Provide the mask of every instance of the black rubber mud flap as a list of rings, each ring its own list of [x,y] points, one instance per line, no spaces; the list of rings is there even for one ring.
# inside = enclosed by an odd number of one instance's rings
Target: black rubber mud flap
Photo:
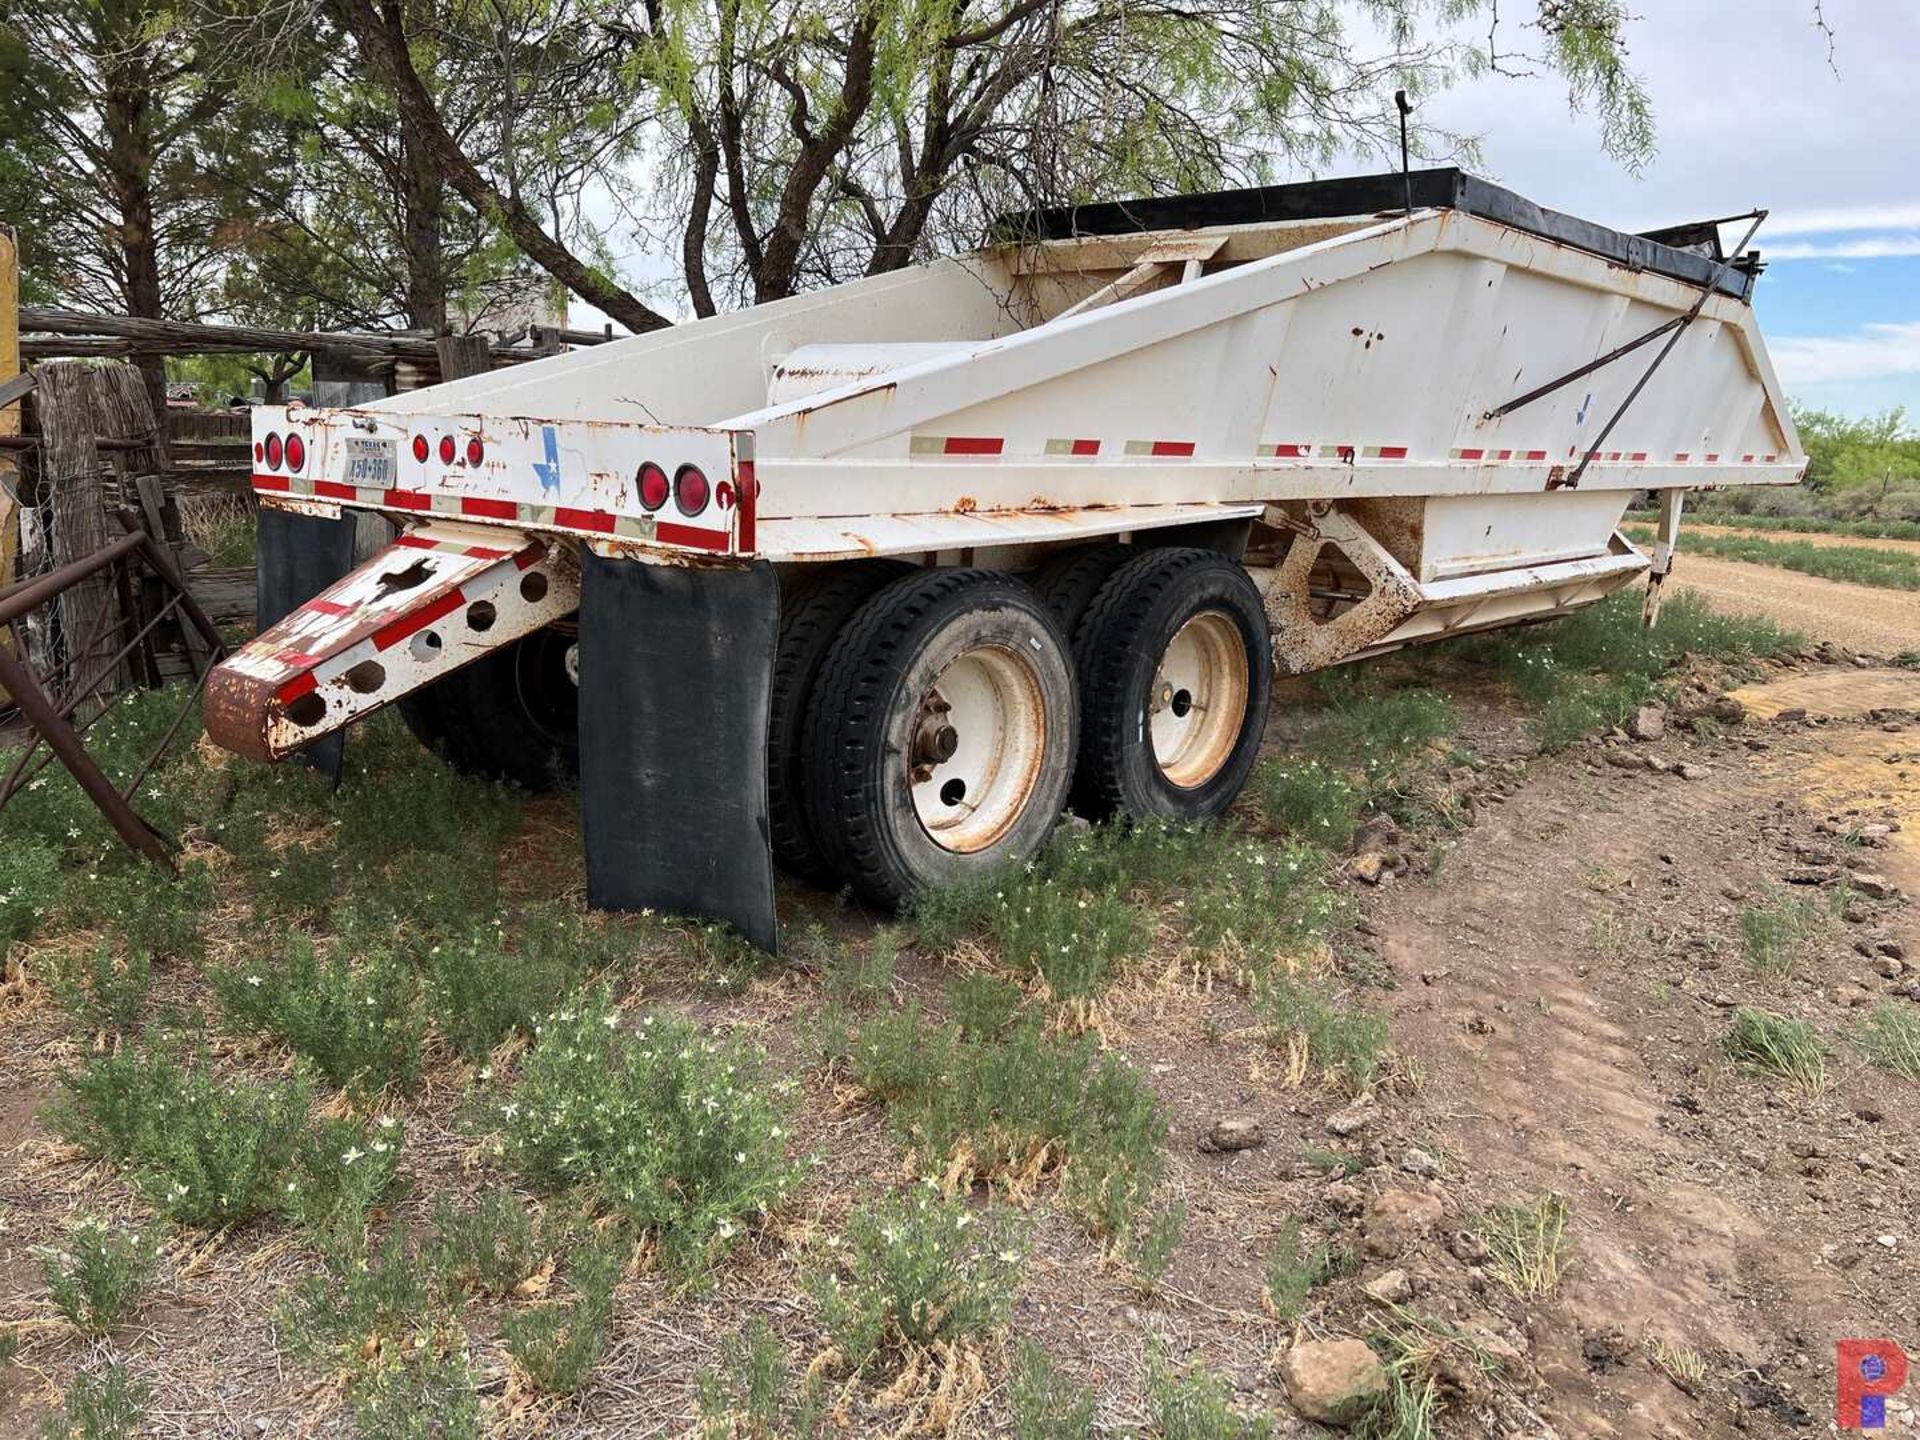
[[[584,554],[579,637],[579,725],[581,802],[590,906],[615,910],[652,909],[725,922],[768,953],[777,948],[769,826],[766,754],[770,689],[778,620],[778,589],[772,566],[700,570],[604,559]]]
[[[345,576],[352,570],[356,520],[351,512],[331,520],[263,506],[257,511],[256,606],[256,631],[263,631]],[[321,738],[298,753],[297,760],[339,782],[343,770],[345,730]]]

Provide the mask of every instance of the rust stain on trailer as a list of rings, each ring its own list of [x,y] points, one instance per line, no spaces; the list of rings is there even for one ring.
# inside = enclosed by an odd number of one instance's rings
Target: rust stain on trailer
[[[950,508],[953,513],[962,514],[973,514],[978,508],[978,503],[974,496],[967,495],[959,496]]]

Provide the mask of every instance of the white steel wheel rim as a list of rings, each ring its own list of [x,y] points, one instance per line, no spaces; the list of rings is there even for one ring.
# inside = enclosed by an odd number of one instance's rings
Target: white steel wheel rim
[[[909,787],[917,818],[933,843],[952,853],[974,853],[990,847],[1007,833],[1028,807],[1041,778],[1046,747],[1046,706],[1038,675],[1023,656],[1003,646],[982,646],[962,652],[947,664],[919,700],[909,741]]]
[[[1211,611],[1193,616],[1173,635],[1155,672],[1149,703],[1149,734],[1156,763],[1169,784],[1191,790],[1213,778],[1227,762],[1238,743],[1249,695],[1249,666],[1246,646],[1237,626],[1223,613]]]

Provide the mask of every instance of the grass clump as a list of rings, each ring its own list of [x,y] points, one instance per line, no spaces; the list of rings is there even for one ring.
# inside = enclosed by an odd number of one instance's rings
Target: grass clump
[[[203,1060],[184,1064],[165,1049],[143,1053],[129,1049],[92,1060],[63,1079],[65,1093],[54,1112],[54,1128],[66,1139],[129,1170],[134,1184],[154,1205],[178,1223],[215,1229],[271,1211],[278,1204],[281,1182],[306,1131],[312,1088],[302,1074],[272,1085],[243,1079],[223,1083]]]
[[[1682,547],[1687,551],[1725,559],[1782,568],[1822,578],[1874,587],[1909,591],[1920,589],[1920,558],[1909,552],[1863,546],[1821,545],[1805,540],[1778,540],[1758,537],[1704,534],[1695,529],[1685,536]],[[1641,543],[1650,543],[1654,537],[1651,531],[1636,528],[1628,531],[1629,538]]]
[[[572,1260],[570,1280],[576,1298],[509,1313],[502,1321],[502,1337],[516,1370],[541,1394],[573,1396],[587,1383],[606,1351],[612,1335],[614,1289],[628,1257],[628,1244],[617,1237],[585,1246]]]
[[[130,1230],[110,1226],[96,1218],[82,1220],[72,1231],[64,1249],[44,1249],[40,1255],[44,1279],[56,1307],[74,1328],[88,1337],[104,1334],[135,1312],[157,1269],[161,1240],[159,1232],[152,1229]]]
[[[41,1427],[42,1440],[132,1440],[138,1433],[152,1392],[148,1386],[132,1378],[124,1366],[116,1363],[97,1376],[84,1373],[76,1376],[64,1397],[61,1410],[44,1418]]]
[[[1132,1236],[1131,1257],[1135,1287],[1145,1296],[1151,1296],[1157,1292],[1182,1239],[1187,1212],[1185,1203],[1178,1203],[1156,1213]]]
[[[1723,1044],[1730,1058],[1782,1076],[1809,1094],[1818,1094],[1825,1085],[1825,1048],[1813,1026],[1809,1022],[1789,1019],[1748,1006],[1736,1010],[1733,1025]]]
[[[1001,1037],[970,1037],[955,1026],[924,1023],[915,1005],[900,1015],[878,1017],[861,1028],[843,1059],[861,1087],[888,1104],[890,1120],[913,1149],[923,1173],[1004,1182],[1018,1191],[1049,1172],[1060,1173],[1062,1199],[1089,1232],[1099,1237],[1121,1238],[1147,1202],[1162,1173],[1165,1122],[1149,1085],[1116,1055],[1098,1055],[1090,1041],[1050,1035],[1038,1015],[1023,1016]]]
[[[982,1336],[1004,1324],[1020,1284],[1028,1249],[1025,1231],[1002,1209],[977,1210],[962,1201],[943,1199],[930,1182],[901,1197],[881,1199],[858,1209],[849,1219],[844,1240],[832,1244],[833,1260],[811,1278],[810,1287],[821,1307],[823,1325],[843,1365],[857,1374],[882,1356],[903,1360],[913,1353]]]
[[[389,1357],[357,1374],[349,1387],[357,1436],[362,1440],[478,1440],[482,1433],[480,1406],[476,1386],[464,1351],[448,1342]]]
[[[366,1122],[330,1117],[307,1127],[300,1137],[275,1200],[275,1210],[304,1228],[322,1246],[335,1243],[359,1246],[371,1211],[394,1190],[404,1131],[395,1117],[381,1116]]]
[[[766,1212],[795,1182],[799,1167],[786,1157],[791,1087],[765,1081],[763,1053],[743,1041],[710,1039],[691,1023],[662,1011],[643,1015],[633,1033],[626,1032],[609,994],[602,989],[579,997],[543,1021],[518,1083],[497,1109],[507,1162],[533,1184],[553,1189],[584,1184],[642,1228],[654,1232],[670,1265],[694,1268],[715,1257],[738,1232],[737,1222]]]
[[[553,1209],[539,1214],[511,1189],[496,1186],[482,1193],[472,1207],[458,1210],[444,1196],[435,1204],[431,1257],[434,1268],[448,1284],[461,1291],[498,1298],[511,1294],[551,1266],[577,1227],[574,1214]]]
[[[948,1012],[965,1036],[975,1039],[992,1039],[1002,1034],[1013,1021],[1021,1005],[1021,994],[1018,988],[991,974],[973,973],[954,981],[947,990]]]
[[[1254,1011],[1268,1029],[1270,1041],[1288,1051],[1290,1077],[1297,1082],[1316,1071],[1354,1096],[1372,1087],[1382,1070],[1389,1029],[1384,1017],[1366,1008],[1342,1003],[1329,982],[1276,969],[1260,979],[1254,994]]]
[[[1525,1300],[1553,1295],[1564,1275],[1568,1262],[1570,1207],[1561,1195],[1550,1193],[1529,1204],[1494,1206],[1482,1215],[1476,1229],[1489,1251],[1489,1266],[1495,1278],[1517,1298]]]
[[[116,855],[68,874],[62,893],[62,909],[70,922],[81,929],[102,929],[119,938],[128,951],[158,958],[197,959],[204,947],[202,927],[214,893],[211,873],[204,864],[187,863],[176,876],[140,858]]]
[[[1329,1245],[1308,1243],[1297,1217],[1289,1216],[1281,1224],[1278,1236],[1265,1264],[1266,1302],[1275,1317],[1289,1324],[1299,1318],[1313,1289],[1334,1276],[1340,1269],[1340,1261]]]
[[[1647,1341],[1647,1352],[1650,1363],[1670,1380],[1678,1388],[1691,1395],[1699,1393],[1706,1383],[1708,1374],[1708,1363],[1705,1356],[1689,1346],[1657,1337]]]
[[[1246,1415],[1235,1409],[1231,1403],[1232,1389],[1226,1380],[1196,1362],[1181,1374],[1165,1368],[1156,1357],[1150,1369],[1148,1401],[1153,1433],[1160,1440],[1265,1440],[1273,1434],[1272,1419],[1265,1415]]]
[[[111,945],[103,942],[81,952],[69,950],[53,959],[47,978],[58,1002],[79,1028],[90,1033],[123,1034],[132,1028],[151,990],[152,964],[145,951],[133,951],[118,959]]]
[[[1857,1032],[1856,1040],[1870,1062],[1912,1081],[1920,1082],[1920,1016],[1909,1006],[1900,1006],[1884,1001],[1875,1005]]]
[[[228,1028],[240,1036],[264,1030],[309,1060],[332,1085],[373,1093],[393,1084],[406,1085],[418,1078],[426,1022],[417,979],[405,961],[386,948],[369,950],[355,964],[346,945],[337,943],[323,958],[311,937],[295,932],[282,953],[272,961],[214,973],[210,978]]]
[[[477,920],[430,943],[424,958],[426,1003],[435,1027],[465,1059],[478,1063],[511,1034],[532,1035],[539,1018],[552,1012],[593,973],[617,960],[618,932],[564,905],[531,906],[517,917],[509,939],[505,916]]]
[[[1743,942],[1754,969],[1765,977],[1784,978],[1790,975],[1805,943],[1819,928],[1826,916],[1820,901],[1804,896],[1783,895],[1764,904],[1745,906],[1739,912],[1738,923]]]
[[[697,1433],[706,1440],[812,1440],[821,1432],[824,1413],[820,1375],[810,1372],[794,1394],[790,1394],[789,1369],[779,1341],[766,1322],[756,1316],[722,1343],[719,1365],[698,1371],[695,1384],[700,1421]]]
[[[1012,1431],[1017,1440],[1092,1440],[1097,1413],[1097,1401],[1092,1389],[1069,1382],[1038,1344],[1023,1340],[1015,1351],[1011,1391]]]
[[[1264,818],[1273,829],[1336,852],[1348,850],[1366,801],[1365,790],[1340,767],[1323,759],[1306,759],[1266,762],[1256,771],[1252,788]]]

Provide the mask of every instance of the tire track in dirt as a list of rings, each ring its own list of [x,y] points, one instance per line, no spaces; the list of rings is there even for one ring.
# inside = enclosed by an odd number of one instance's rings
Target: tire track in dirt
[[[1732,920],[1732,887],[1773,885],[1780,861],[1765,852],[1761,834],[1802,804],[1798,765],[1775,749],[1761,766],[1729,744],[1702,782],[1588,767],[1572,756],[1542,761],[1527,787],[1468,834],[1435,884],[1402,901],[1382,929],[1384,954],[1399,976],[1395,1040],[1419,1065],[1433,1127],[1481,1200],[1524,1200],[1555,1190],[1573,1203],[1577,1268],[1561,1294],[1576,1323],[1537,1327],[1535,1361],[1556,1402],[1563,1435],[1734,1434],[1703,1419],[1700,1406],[1643,1362],[1591,1373],[1581,1338],[1610,1331],[1720,1352],[1730,1362],[1755,1363],[1843,1333],[1886,1333],[1887,1315],[1822,1271],[1821,1218],[1796,1183],[1750,1173],[1699,1133],[1753,1100],[1718,1051],[1731,1001],[1715,989],[1732,978],[1712,951],[1692,947],[1703,928]],[[1810,759],[1830,736],[1807,741]]]

